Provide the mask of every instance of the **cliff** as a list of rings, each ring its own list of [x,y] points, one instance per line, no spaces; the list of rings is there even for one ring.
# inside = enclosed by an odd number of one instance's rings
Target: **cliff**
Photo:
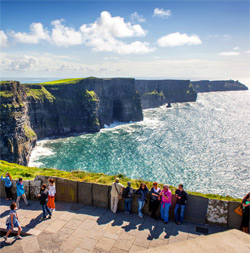
[[[32,149],[36,144],[37,136],[31,127],[27,108],[27,98],[24,86],[17,82],[1,82],[0,85],[0,125],[1,129],[0,140],[0,159],[21,164],[27,164],[29,159],[30,154]]]
[[[100,128],[110,124],[115,120],[126,122],[143,120],[140,95],[136,92],[135,87],[134,79],[125,79],[119,78],[109,79],[88,78],[84,79],[70,79],[38,84],[21,84],[15,81],[7,82],[1,82],[1,137],[0,144],[1,152],[0,159],[24,165],[28,164],[31,151],[35,144],[37,139],[56,136],[65,136],[70,134],[87,132],[91,133],[100,131]]]
[[[154,108],[158,107],[164,104],[165,102],[165,95],[164,97],[163,92],[160,92],[160,93],[154,90],[155,91],[151,92],[145,93],[141,95],[141,99],[142,107],[143,109]]]
[[[231,91],[244,90],[248,90],[248,88],[243,84],[238,81],[230,80],[208,81],[210,80],[203,80],[199,81],[193,81],[191,82],[195,91],[199,93],[207,92],[224,91]]]
[[[197,94],[193,89],[192,85],[191,85],[189,80],[135,80],[136,90],[141,94],[142,98],[142,104],[144,104],[148,105],[147,101],[143,102],[148,99],[148,97],[143,95],[146,94],[151,93],[155,91],[159,93],[162,93],[165,98],[163,103],[168,103],[189,102],[196,101],[197,95]],[[160,101],[161,99],[162,101],[162,97],[158,97]],[[163,102],[159,101],[159,105]]]

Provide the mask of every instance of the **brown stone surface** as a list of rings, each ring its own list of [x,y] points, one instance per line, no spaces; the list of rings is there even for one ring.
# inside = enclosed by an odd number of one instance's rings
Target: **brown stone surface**
[[[93,200],[93,205],[99,207],[109,208],[109,197],[108,195],[109,191],[109,187],[107,185],[93,184],[92,188]]]
[[[72,203],[76,203],[77,201],[77,181],[67,180],[68,179],[57,178],[56,183],[56,201],[68,202]]]
[[[92,183],[78,182],[78,203],[79,203],[87,205],[92,205],[93,201],[92,196]]]
[[[29,190],[30,199],[33,200],[39,199],[37,197],[37,196],[40,192],[41,186],[41,181],[30,181]]]

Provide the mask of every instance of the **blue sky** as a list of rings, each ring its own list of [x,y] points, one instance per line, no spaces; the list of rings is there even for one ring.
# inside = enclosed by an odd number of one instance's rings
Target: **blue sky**
[[[1,1],[1,24],[0,28],[1,56],[0,64],[2,76],[15,77],[82,77],[86,76],[111,77],[121,76],[128,77],[145,78],[204,79],[236,79],[250,84],[248,77],[250,69],[250,52],[249,1],[118,1],[17,1]]]

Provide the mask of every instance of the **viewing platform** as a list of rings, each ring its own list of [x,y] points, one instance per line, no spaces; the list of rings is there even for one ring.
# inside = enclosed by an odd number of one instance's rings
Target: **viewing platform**
[[[0,242],[1,252],[141,252],[153,252],[157,246],[157,252],[176,252],[175,244],[178,249],[185,249],[185,252],[197,252],[206,246],[207,251],[213,250],[215,252],[235,252],[240,249],[246,252],[250,249],[250,237],[242,232],[208,224],[197,224],[189,222],[185,222],[181,225],[176,225],[171,219],[168,224],[164,224],[162,220],[155,220],[146,214],[142,219],[137,214],[125,215],[123,211],[113,214],[109,209],[98,207],[72,203],[56,202],[56,209],[51,219],[47,219],[43,221],[38,221],[42,216],[41,206],[39,201],[30,201],[31,205],[27,207],[22,201],[20,204],[21,208],[17,211],[21,224],[23,233],[27,233],[22,240],[15,241],[15,237],[10,236],[6,243],[1,236]],[[0,198],[1,204],[0,210],[1,214],[0,222],[1,234],[2,236],[6,228],[5,222],[9,212],[10,201]],[[227,241],[230,245],[230,248],[227,247]],[[217,237],[221,244],[217,242]],[[225,233],[218,233],[226,231]]]

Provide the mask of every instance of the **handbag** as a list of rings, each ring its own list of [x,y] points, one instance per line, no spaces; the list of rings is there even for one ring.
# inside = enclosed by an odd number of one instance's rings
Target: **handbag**
[[[118,194],[118,199],[122,199],[123,198],[122,194],[118,192],[116,185],[116,184],[115,182],[115,187]]]
[[[234,209],[234,212],[238,215],[242,216],[243,214],[243,209],[242,205],[239,205],[238,207]]]

